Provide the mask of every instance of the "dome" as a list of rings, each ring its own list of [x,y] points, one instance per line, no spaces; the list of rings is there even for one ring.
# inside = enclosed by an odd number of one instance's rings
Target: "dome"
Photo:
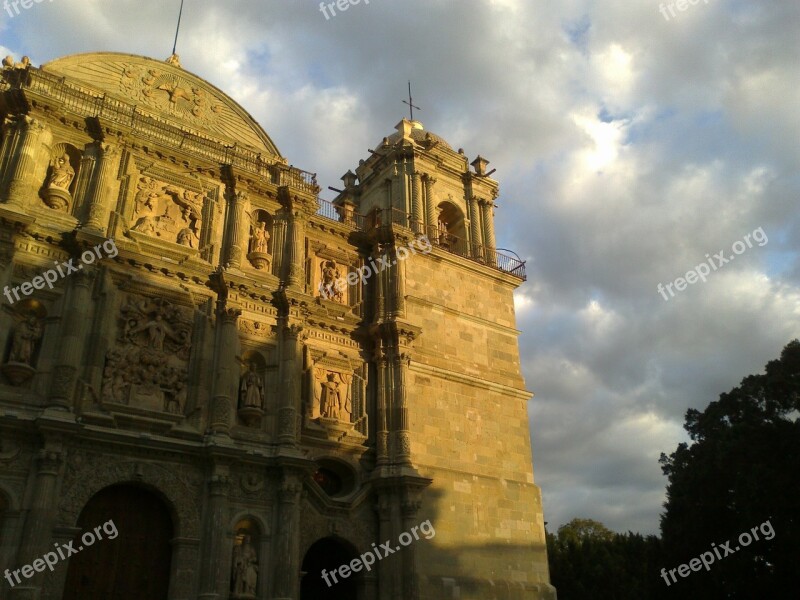
[[[175,56],[166,62],[136,55],[108,52],[99,52],[66,56],[41,65],[43,71],[67,78],[67,84],[78,87],[84,92],[110,96],[137,106],[137,110],[160,120],[175,123],[183,129],[228,144],[246,145],[258,152],[280,158],[280,153],[268,135],[246,111],[225,93],[201,78],[181,68]]]
[[[408,135],[416,142],[422,145],[430,144],[436,142],[443,147],[451,151],[453,150],[446,140],[440,136],[431,132],[425,130],[421,122],[417,121],[409,121],[405,119],[397,125],[397,131],[388,137],[389,144],[395,144],[401,141],[404,137],[404,129],[410,130]]]

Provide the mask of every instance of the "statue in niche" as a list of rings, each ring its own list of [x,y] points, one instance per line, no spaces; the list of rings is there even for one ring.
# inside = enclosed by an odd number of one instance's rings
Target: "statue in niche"
[[[234,597],[255,597],[257,587],[258,573],[258,558],[255,549],[251,543],[251,539],[249,535],[244,535],[241,545],[234,546],[232,572],[233,591]]]
[[[267,223],[263,221],[259,221],[249,214],[251,220],[249,241],[247,258],[256,269],[261,270],[269,269],[271,262],[271,256],[269,252],[269,246],[270,234],[267,230]]]
[[[333,373],[327,373],[327,380],[321,383],[320,412],[323,417],[333,419],[339,419],[341,412],[341,394],[339,390],[339,384],[335,379],[336,375]]]
[[[346,422],[351,422],[352,406],[350,395],[350,383],[353,377],[334,372],[327,372],[323,369],[315,369],[316,384],[314,391],[315,397],[312,412],[318,407],[319,417]]]
[[[28,315],[20,320],[14,332],[9,358],[9,362],[23,364],[32,366],[33,355],[36,344],[41,337],[43,332],[41,324],[35,315]]]
[[[266,229],[266,222],[260,222],[260,227],[254,227],[252,236],[251,237],[251,252],[255,252],[259,253],[268,254],[268,243],[270,238],[270,234]]]
[[[240,408],[252,408],[263,409],[264,403],[263,381],[256,371],[256,364],[252,362],[248,365],[248,370],[241,380],[240,403]]]
[[[48,184],[48,188],[58,188],[64,190],[68,190],[70,185],[74,178],[75,172],[70,164],[69,155],[65,153],[61,156],[55,159],[53,163],[50,179]]]

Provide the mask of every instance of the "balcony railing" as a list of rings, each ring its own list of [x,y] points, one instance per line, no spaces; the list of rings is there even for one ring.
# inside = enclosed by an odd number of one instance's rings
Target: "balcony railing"
[[[439,230],[437,227],[427,227],[421,222],[412,220],[409,214],[396,208],[386,209],[374,209],[366,215],[361,215],[352,211],[345,213],[345,208],[322,199],[318,199],[319,208],[316,214],[321,217],[345,224],[359,230],[373,229],[378,227],[397,226],[409,229],[419,235],[427,235],[431,244],[454,254],[491,267],[526,281],[525,262],[496,249],[473,243],[467,240]]]

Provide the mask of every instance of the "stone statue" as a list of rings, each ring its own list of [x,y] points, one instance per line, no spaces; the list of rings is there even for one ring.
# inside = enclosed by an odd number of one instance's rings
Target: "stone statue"
[[[176,388],[174,395],[167,400],[166,411],[175,414],[184,414],[187,396],[187,390],[184,382],[179,381],[175,384]]]
[[[263,383],[256,371],[256,365],[252,361],[249,365],[247,373],[243,376],[241,381],[240,404],[240,408],[254,408],[263,409],[264,403]]]
[[[252,236],[251,237],[251,252],[254,252],[268,254],[268,243],[270,238],[270,234],[266,229],[266,222],[260,222],[260,227],[254,227]]]
[[[174,339],[170,326],[165,322],[160,314],[156,314],[148,321],[131,330],[130,333],[132,335],[147,330],[150,347],[163,352],[165,339],[168,335]]]
[[[320,296],[340,302],[344,301],[342,290],[336,284],[341,278],[341,274],[335,262],[328,260],[322,265],[322,280],[320,286]]]
[[[71,167],[68,154],[65,153],[64,155],[58,158],[53,162],[51,175],[48,186],[50,188],[68,189],[75,175],[74,169]]]
[[[241,545],[235,545],[233,552],[232,578],[233,584],[233,594],[236,596],[250,596],[255,597],[258,577],[258,560],[256,552],[251,543],[250,536],[245,534]]]
[[[32,360],[35,347],[43,332],[39,321],[34,315],[30,315],[19,322],[13,336],[12,345],[9,357],[9,362],[20,363],[32,366]]]
[[[327,380],[321,383],[320,413],[323,417],[333,419],[341,419],[342,411],[343,408],[339,381],[336,381],[336,373],[327,373]]]

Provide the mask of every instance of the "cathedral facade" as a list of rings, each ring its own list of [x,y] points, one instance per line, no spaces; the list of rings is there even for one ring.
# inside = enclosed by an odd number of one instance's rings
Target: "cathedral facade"
[[[540,489],[534,484],[526,403],[529,399],[521,374],[512,292],[525,280],[524,263],[496,249],[493,211],[499,188],[482,156],[471,161],[416,121],[404,120],[346,175],[334,202],[321,201],[315,175],[290,165],[260,126],[222,91],[182,68],[176,55],[164,62],[128,54],[94,53],[61,58],[36,68],[27,61],[3,60],[0,101],[3,122],[0,155],[0,527],[1,600],[325,600],[555,599],[548,573]]]

